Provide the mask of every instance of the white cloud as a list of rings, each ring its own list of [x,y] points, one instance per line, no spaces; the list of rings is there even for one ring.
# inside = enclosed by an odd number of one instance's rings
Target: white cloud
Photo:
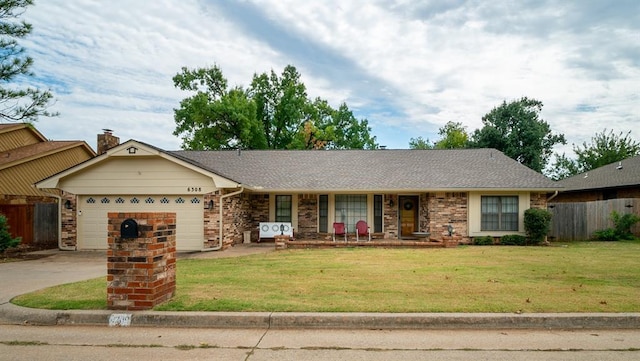
[[[407,147],[410,137],[437,138],[437,129],[448,121],[461,121],[471,131],[481,127],[481,117],[500,103],[525,96],[541,100],[545,105],[542,115],[555,132],[566,134],[569,145],[558,150],[571,152],[571,143],[581,144],[606,127],[619,132],[637,128],[640,111],[640,52],[636,45],[640,39],[640,8],[636,2],[562,2],[454,1],[431,3],[406,0],[393,3],[364,1],[270,1],[226,2],[186,0],[130,1],[51,0],[29,8],[24,19],[33,24],[34,32],[24,44],[35,59],[35,70],[41,83],[52,88],[58,100],[53,109],[62,113],[58,118],[41,120],[37,127],[48,137],[58,139],[86,139],[92,147],[101,128],[110,127],[123,139],[136,138],[166,149],[177,149],[181,141],[171,134],[175,126],[172,110],[185,95],[174,88],[171,78],[184,66],[193,68],[218,64],[231,84],[247,86],[255,72],[281,71],[287,63],[297,67],[311,97],[321,96],[335,106],[345,101],[359,118],[367,117],[379,142],[393,148]]]

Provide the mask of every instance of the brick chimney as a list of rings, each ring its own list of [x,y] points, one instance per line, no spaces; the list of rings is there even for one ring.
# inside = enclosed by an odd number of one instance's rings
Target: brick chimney
[[[106,153],[107,150],[116,146],[119,145],[120,141],[119,137],[114,136],[111,129],[103,129],[104,133],[97,135],[97,154],[100,155]]]

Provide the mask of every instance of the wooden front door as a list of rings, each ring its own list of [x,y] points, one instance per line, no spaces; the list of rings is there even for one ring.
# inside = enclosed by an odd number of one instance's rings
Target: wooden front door
[[[413,232],[418,231],[419,220],[418,219],[418,206],[419,204],[417,196],[399,196],[399,201],[398,208],[399,206],[400,228],[400,238],[406,238],[413,237]]]

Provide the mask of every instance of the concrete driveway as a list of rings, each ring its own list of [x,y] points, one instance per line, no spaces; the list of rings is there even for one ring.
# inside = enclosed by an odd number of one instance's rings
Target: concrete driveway
[[[106,251],[67,251],[49,250],[36,252],[46,256],[40,259],[25,261],[4,263],[0,264],[0,304],[6,304],[14,297],[26,293],[61,284],[70,283],[102,276],[106,277],[107,268]]]

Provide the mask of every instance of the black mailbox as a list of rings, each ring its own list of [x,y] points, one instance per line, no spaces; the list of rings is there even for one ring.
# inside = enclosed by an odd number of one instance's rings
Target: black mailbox
[[[120,228],[120,238],[125,239],[138,238],[138,226],[137,222],[133,219],[130,218],[123,221]]]

